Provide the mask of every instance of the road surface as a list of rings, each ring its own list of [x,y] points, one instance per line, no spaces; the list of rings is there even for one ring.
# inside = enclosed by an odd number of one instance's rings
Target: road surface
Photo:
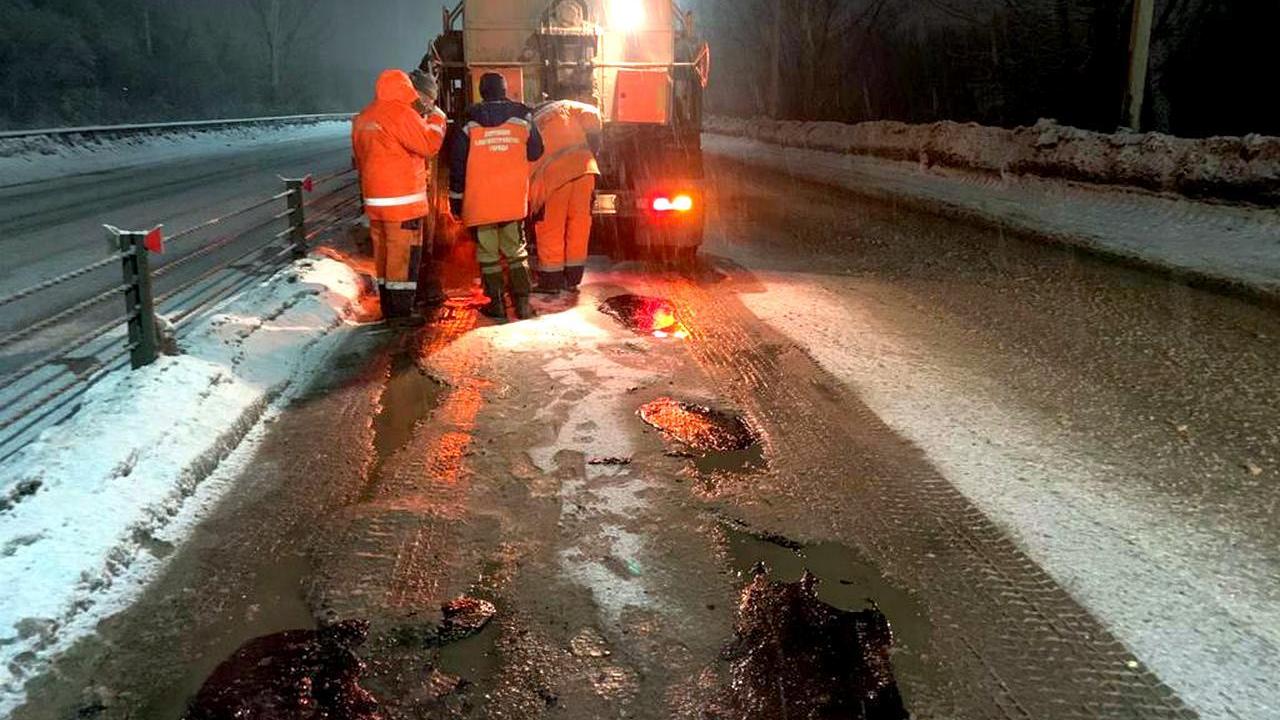
[[[124,165],[88,173],[20,183],[0,182],[0,249],[7,259],[0,271],[0,297],[96,261],[110,254],[104,223],[128,229],[148,229],[159,223],[171,234],[227,214],[282,191],[280,176],[324,175],[350,165],[349,141],[345,123],[326,123],[293,139],[271,144],[249,144],[215,147],[197,140],[189,141],[191,153],[169,155],[157,162],[128,162],[129,152],[120,153]],[[157,282],[157,295],[245,252],[280,230],[282,220],[261,228],[263,221],[284,208],[282,204],[234,220],[175,244],[152,262],[156,270],[210,243],[245,232],[244,239],[198,262],[189,263]],[[120,283],[120,267],[113,265],[5,308],[0,317],[0,336],[55,314]],[[109,320],[115,314],[124,315],[123,299],[114,299],[34,339],[0,349],[0,373],[17,369],[53,348]]]
[[[542,301],[538,321],[492,327],[460,300],[415,334],[360,327],[323,381],[263,428],[208,482],[225,494],[187,544],[152,543],[169,568],[149,590],[28,686],[31,700],[15,718],[178,718],[200,692],[199,708],[264,707],[261,693],[312,694],[291,672],[302,664],[278,637],[235,651],[255,639],[352,620],[368,623],[339,644],[358,656],[321,695],[360,718],[723,718],[896,717],[894,687],[913,718],[1266,718],[1280,713],[1280,559],[1276,557],[1280,459],[1280,320],[1273,310],[986,228],[955,223],[747,168],[722,157],[711,162],[713,194],[704,262],[688,272],[596,260],[581,297]],[[632,331],[595,306],[628,293],[669,301],[690,337]],[[492,602],[497,612],[483,630],[458,641],[442,618],[441,605],[462,595]],[[636,413],[664,408],[686,423],[659,433]],[[680,415],[665,399],[713,408],[719,415]],[[894,630],[891,654],[872,620],[878,610]],[[856,643],[827,630],[856,616]],[[816,577],[818,605],[798,583],[805,568]]]

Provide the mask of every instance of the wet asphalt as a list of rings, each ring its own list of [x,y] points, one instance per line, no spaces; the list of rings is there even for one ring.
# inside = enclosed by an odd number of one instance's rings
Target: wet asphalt
[[[1003,378],[1010,392],[1048,412],[1116,458],[1143,458],[1142,468],[1117,475],[1274,555],[1280,330],[1275,309],[1032,241],[716,162],[707,259],[693,271],[598,263],[581,298],[541,302],[545,317],[535,325],[489,328],[466,302],[455,301],[419,332],[395,332],[372,325],[354,329],[327,377],[262,428],[259,439],[224,468],[232,489],[181,548],[157,548],[168,569],[133,607],[114,616],[29,686],[32,700],[15,718],[218,718],[197,699],[214,696],[252,717],[520,718],[890,718],[1164,718],[1197,716],[1091,613],[950,483],[924,453],[885,424],[856,394],[777,329],[759,322],[741,299],[764,288],[758,275],[799,272],[837,289],[850,282],[878,290],[899,321],[931,339],[933,352]],[[442,605],[462,595],[493,604],[496,613],[482,628],[441,642]],[[279,663],[285,696],[311,699],[270,713],[257,679],[227,691],[228,680]],[[652,332],[596,305],[626,294],[664,301],[625,304],[627,319],[659,307]],[[361,640],[334,646],[321,640],[343,621],[361,623]],[[689,337],[670,337],[672,309]]]

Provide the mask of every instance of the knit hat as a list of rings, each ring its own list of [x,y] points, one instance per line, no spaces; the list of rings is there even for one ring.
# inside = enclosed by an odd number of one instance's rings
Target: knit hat
[[[415,89],[420,93],[434,99],[438,97],[438,86],[434,76],[419,69],[415,69],[410,74],[411,81]]]
[[[504,76],[498,73],[490,72],[483,75],[480,80],[480,93],[483,100],[490,101],[503,99],[507,97],[508,89],[507,82]]]

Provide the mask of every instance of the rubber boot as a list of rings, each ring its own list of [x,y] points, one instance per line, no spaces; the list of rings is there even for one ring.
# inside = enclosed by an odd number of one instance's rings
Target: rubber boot
[[[482,285],[485,295],[489,298],[489,302],[480,309],[482,314],[493,319],[506,320],[507,318],[504,300],[504,285],[502,273],[483,273],[482,278]]]
[[[417,292],[415,299],[415,306],[422,310],[430,310],[444,305],[448,299],[448,295],[444,291],[434,265],[434,261],[429,257],[423,257],[420,271]]]
[[[564,278],[565,284],[569,292],[577,292],[582,281],[583,281],[585,268],[582,266],[570,266],[565,268]]]
[[[512,295],[515,306],[516,317],[520,320],[527,320],[537,316],[530,302],[530,294],[532,290],[532,280],[530,270],[527,265],[513,266],[510,270],[512,289]]]
[[[565,287],[565,275],[564,271],[541,271],[538,275],[538,280],[537,284],[533,289],[533,293],[551,295],[560,293]]]
[[[384,320],[388,326],[397,328],[410,327],[420,327],[426,323],[426,318],[414,307],[414,290],[392,290],[385,288],[380,288],[380,300]]]

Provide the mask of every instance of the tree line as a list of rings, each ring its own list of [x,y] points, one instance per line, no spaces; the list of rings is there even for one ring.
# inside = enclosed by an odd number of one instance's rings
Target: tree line
[[[314,67],[324,65],[321,46],[332,34],[322,6],[339,0],[83,0],[0,0],[0,127],[64,126],[348,110],[356,105],[345,86],[315,81]]]
[[[819,120],[973,121],[1000,126],[1027,125],[1043,117],[1090,129],[1112,131],[1121,123],[1132,10],[1132,0],[698,0],[694,5],[713,50],[713,83],[707,94],[711,112]],[[1280,63],[1272,38],[1280,22],[1280,2],[1248,0],[1157,0],[1143,128],[1194,137],[1217,134],[1280,133],[1280,106],[1267,97]]]

